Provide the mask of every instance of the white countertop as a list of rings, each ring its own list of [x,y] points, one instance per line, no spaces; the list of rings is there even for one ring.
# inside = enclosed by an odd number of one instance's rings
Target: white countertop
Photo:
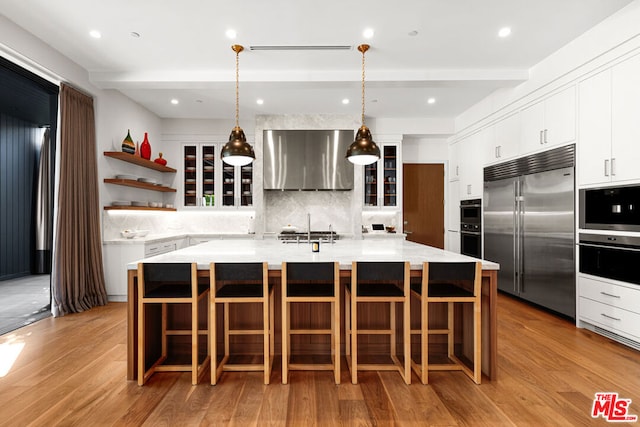
[[[223,239],[227,238],[240,239],[253,239],[256,235],[245,233],[156,233],[141,237],[127,238],[121,237],[105,240],[104,239],[103,244],[108,245],[156,243],[184,238],[200,238]]]
[[[209,269],[209,262],[268,262],[269,269],[280,270],[282,262],[339,262],[341,269],[350,270],[352,261],[409,261],[413,269],[420,269],[424,261],[437,262],[472,262],[478,259],[401,239],[369,240],[339,240],[332,244],[320,244],[320,252],[312,253],[310,244],[293,244],[271,239],[260,240],[246,239],[235,239],[233,240],[215,240],[142,260],[146,262],[196,262],[199,269]],[[484,270],[499,270],[499,264],[482,260]],[[127,265],[127,269],[137,269],[137,261]]]

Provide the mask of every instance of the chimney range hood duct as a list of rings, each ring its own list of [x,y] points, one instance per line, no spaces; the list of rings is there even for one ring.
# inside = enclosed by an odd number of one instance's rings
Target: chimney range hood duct
[[[264,190],[352,190],[354,183],[354,169],[353,164],[344,158],[344,154],[354,138],[354,130],[265,130],[263,134],[264,184]]]

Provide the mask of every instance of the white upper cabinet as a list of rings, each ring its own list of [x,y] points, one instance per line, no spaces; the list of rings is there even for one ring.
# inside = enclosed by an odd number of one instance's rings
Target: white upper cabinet
[[[579,85],[579,133],[578,156],[578,176],[579,184],[586,185],[610,182],[611,142],[611,70],[606,70],[583,81]]]
[[[507,160],[518,155],[520,146],[521,128],[521,121],[520,114],[516,113],[509,116],[494,125],[493,139],[487,143],[485,153],[485,163],[489,164]]]
[[[449,174],[448,172],[449,181],[458,181],[460,177],[459,155],[459,151],[460,142],[449,145]]]
[[[638,146],[640,139],[640,55],[630,59],[591,77],[580,83],[579,96],[579,185],[590,185],[639,180],[640,176],[637,166],[640,162],[640,150]]]
[[[459,178],[460,200],[481,198],[483,190],[483,155],[486,150],[486,146],[492,142],[494,129],[489,126],[457,143],[458,147]]]
[[[640,160],[640,54],[624,62],[613,67],[611,79],[612,86],[611,101],[611,179],[615,181],[639,180],[640,176],[639,168]]]
[[[571,86],[521,111],[521,154],[525,154],[546,149],[575,140],[576,130],[576,104],[575,87]]]

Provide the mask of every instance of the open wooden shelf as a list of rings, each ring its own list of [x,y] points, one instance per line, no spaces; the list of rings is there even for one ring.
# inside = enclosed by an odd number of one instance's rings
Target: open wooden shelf
[[[104,182],[109,184],[113,184],[143,189],[154,191],[163,192],[176,192],[177,190],[173,188],[164,186],[160,186],[153,184],[142,182],[135,180],[124,179],[110,178],[105,178]]]
[[[104,152],[104,156],[114,158],[130,163],[147,168],[162,172],[171,173],[175,173],[178,171],[170,167],[161,165],[152,161],[148,160],[142,158],[128,153],[122,152]]]
[[[130,210],[153,211],[175,211],[178,209],[174,208],[168,208],[152,207],[148,207],[126,206],[106,206],[105,205],[104,210]]]

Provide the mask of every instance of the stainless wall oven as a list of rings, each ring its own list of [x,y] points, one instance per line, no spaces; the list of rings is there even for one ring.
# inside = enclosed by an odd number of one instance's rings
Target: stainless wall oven
[[[579,233],[579,272],[604,278],[622,281],[640,286],[640,271],[637,267],[640,263],[640,237],[634,236],[608,235],[601,234]]]
[[[460,228],[461,248],[461,253],[472,257],[481,258],[482,254],[482,239],[481,228],[482,206],[481,199],[475,199],[471,200],[462,200],[460,208],[461,212],[460,216],[461,220]]]
[[[609,187],[603,188],[581,189],[579,195],[580,211],[579,224],[581,229],[619,230],[620,231],[640,231],[640,185],[631,186]]]

